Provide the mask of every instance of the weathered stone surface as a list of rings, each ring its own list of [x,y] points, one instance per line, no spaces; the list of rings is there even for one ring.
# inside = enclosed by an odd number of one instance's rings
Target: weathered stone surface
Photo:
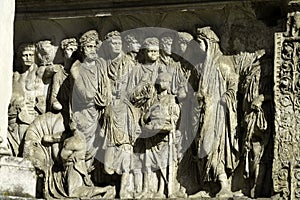
[[[4,196],[8,196],[29,197],[36,197],[36,174],[34,166],[32,165],[30,161],[23,158],[12,157],[8,156],[2,156],[0,159],[0,174],[1,178],[0,185],[0,194]]]
[[[8,111],[8,139],[13,155],[30,159],[38,174],[36,198],[133,198],[232,197],[248,196],[253,198],[277,196],[287,198],[299,198],[298,131],[287,130],[283,120],[292,119],[287,121],[293,130],[297,130],[299,86],[299,22],[295,11],[299,10],[296,0],[286,8],[286,2],[275,0],[241,1],[180,1],[168,0],[160,1],[120,0],[114,1],[92,0],[83,1],[43,0],[17,0],[14,45],[15,52],[12,96]],[[273,95],[273,75],[274,33],[283,31],[284,18],[289,11],[286,34],[276,34],[275,99]],[[10,184],[10,195],[22,195],[13,193],[18,191],[18,181]],[[273,98],[278,110],[288,107],[288,111],[276,112],[274,117]],[[289,96],[294,105],[285,105],[286,101],[280,95]],[[282,115],[292,110],[291,115]],[[17,166],[25,164],[21,160]],[[290,70],[286,70],[292,66],[297,66]],[[276,134],[273,142],[274,129]]]
[[[14,24],[13,25],[14,20],[15,2],[10,0],[4,0],[0,2],[1,13],[0,24],[6,28],[1,28],[0,33],[0,46],[4,48],[0,48],[0,58],[2,67],[0,69],[0,80],[4,82],[0,86],[0,94],[2,94],[0,100],[0,138],[1,136],[0,143],[0,153],[7,154],[7,129],[8,119],[7,115],[8,109],[12,88],[11,81],[12,83],[12,77],[13,55],[13,38],[14,34],[13,30]]]

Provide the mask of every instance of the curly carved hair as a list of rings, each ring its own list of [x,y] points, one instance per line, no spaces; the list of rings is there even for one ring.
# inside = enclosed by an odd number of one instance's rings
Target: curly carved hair
[[[61,47],[63,50],[67,48],[69,46],[76,46],[77,48],[78,44],[75,38],[68,38],[61,41]]]
[[[96,41],[96,44],[99,44],[100,42],[97,31],[95,30],[91,30],[86,32],[80,37],[79,41],[81,46],[84,46],[88,43],[92,41]]]
[[[121,39],[121,35],[119,31],[112,31],[106,34],[104,39],[108,41],[109,41],[113,38],[117,38]]]
[[[36,48],[34,44],[30,43],[22,43],[18,48],[17,52],[19,56],[20,54],[21,56],[22,52],[26,51],[30,51],[35,52]]]
[[[146,38],[143,43],[142,45],[142,49],[147,49],[151,46],[155,46],[155,47],[159,48],[159,42],[158,38],[154,37],[150,37],[152,38]]]

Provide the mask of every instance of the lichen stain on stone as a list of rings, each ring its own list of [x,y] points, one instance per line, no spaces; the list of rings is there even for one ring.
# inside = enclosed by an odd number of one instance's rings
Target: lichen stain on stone
[[[2,195],[5,196],[10,196],[25,197],[33,197],[33,196],[25,192],[24,191],[23,187],[20,185],[18,185],[12,188],[12,189],[8,191],[4,191]]]

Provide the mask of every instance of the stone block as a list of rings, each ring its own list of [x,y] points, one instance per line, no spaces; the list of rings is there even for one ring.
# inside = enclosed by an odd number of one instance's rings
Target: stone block
[[[23,158],[14,157],[6,156],[2,156],[0,159],[0,175],[1,179],[0,184],[0,195],[7,196],[30,197],[35,197],[36,193],[36,178],[37,180],[35,169],[30,161]]]

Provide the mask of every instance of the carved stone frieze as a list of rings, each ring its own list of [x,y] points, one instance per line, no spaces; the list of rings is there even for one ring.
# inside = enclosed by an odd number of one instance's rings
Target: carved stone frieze
[[[192,5],[202,6],[198,1],[193,4],[187,1],[182,2],[188,9],[159,12],[117,13],[106,16],[95,15],[101,8],[89,9],[96,2],[92,0],[87,2],[69,1],[70,6],[66,13],[54,14],[52,1],[45,1],[45,6],[41,11],[49,9],[48,15],[38,17],[34,11],[39,4],[36,0],[31,0],[33,6],[28,21],[21,19],[26,14],[24,0],[19,0],[20,13],[15,25],[15,57],[11,100],[8,109],[8,141],[12,155],[30,160],[35,168],[37,176],[37,198],[55,199],[68,198],[110,199],[195,198],[209,197],[226,198],[245,196],[253,198],[270,197],[272,193],[271,167],[273,163],[273,175],[274,191],[286,198],[299,196],[300,162],[299,144],[300,112],[300,39],[297,22],[298,12],[289,15],[290,25],[286,33],[276,34],[275,53],[275,120],[274,159],[273,154],[273,119],[272,66],[272,43],[270,38],[264,38],[265,33],[273,34],[281,24],[271,25],[262,20],[258,20],[259,2],[223,3],[217,6],[212,4],[204,10],[194,9]],[[82,10],[74,14],[72,6],[81,6]],[[77,17],[59,19],[54,17],[68,15]],[[143,5],[154,6],[150,3],[136,1]],[[107,1],[103,6],[109,8],[111,4]],[[78,17],[79,13],[85,13],[87,17]],[[155,5],[168,5],[167,1]],[[59,0],[60,9],[65,8]],[[128,1],[120,1],[122,6]],[[118,10],[127,10],[116,6]],[[128,6],[133,6],[129,0]]]
[[[299,192],[299,173],[300,167],[299,163],[300,135],[299,127],[300,117],[300,87],[299,83],[300,77],[300,64],[299,60],[300,46],[300,40],[298,31],[299,27],[299,11],[288,14],[287,29],[285,33],[275,33],[275,46],[274,77],[275,82],[274,89],[275,113],[275,132],[274,149],[273,172],[273,177],[274,191],[280,195],[285,199],[300,199]]]

